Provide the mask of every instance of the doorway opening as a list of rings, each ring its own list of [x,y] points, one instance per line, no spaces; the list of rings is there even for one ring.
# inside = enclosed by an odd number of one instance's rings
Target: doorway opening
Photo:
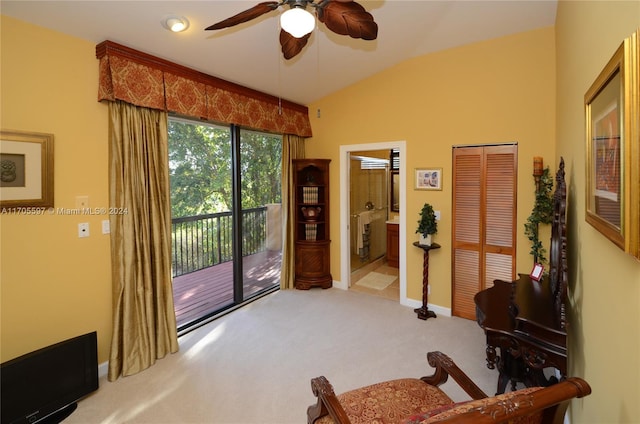
[[[389,167],[388,150],[354,152],[350,154],[350,212],[351,269],[352,273],[385,257],[386,253],[386,222],[389,217],[389,185],[390,171]]]
[[[399,284],[397,262],[393,268],[387,261],[387,228],[390,216],[390,162],[392,150],[367,151],[351,152],[349,168],[350,178],[350,227],[351,259],[350,290],[361,292],[397,301],[399,300]]]
[[[362,152],[382,151],[389,152],[395,149],[399,154],[399,170],[406,170],[405,159],[406,141],[401,141],[340,146],[340,191],[341,277],[341,281],[334,282],[334,286],[346,290],[353,286],[354,279],[360,278],[361,274],[365,273],[381,265],[380,261],[384,261],[386,250],[386,224],[390,208],[387,194],[390,190],[389,182],[391,177],[390,173],[386,172],[385,195],[378,198],[385,200],[365,200],[363,205],[352,203],[352,166],[353,156],[363,156]],[[406,172],[402,171],[398,173],[399,204],[396,221],[398,226],[399,238],[399,261],[397,271],[399,291],[399,302],[407,306],[406,287],[406,222],[405,218],[406,202]],[[359,229],[355,236],[351,228],[359,225],[362,229],[362,221],[358,224],[358,218],[362,212],[378,220],[380,225],[376,232],[384,231],[384,235],[381,239],[385,244],[382,255],[379,259],[375,251],[371,253],[371,243],[369,246],[368,259],[360,261]],[[352,273],[354,266],[352,261],[361,262],[355,265],[356,273]],[[376,245],[382,242],[376,239]],[[366,250],[362,254],[368,256]],[[354,258],[356,250],[359,254]]]

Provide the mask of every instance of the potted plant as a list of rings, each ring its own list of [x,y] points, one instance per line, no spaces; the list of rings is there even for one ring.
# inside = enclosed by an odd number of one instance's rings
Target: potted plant
[[[437,232],[437,225],[436,216],[433,208],[429,203],[425,203],[420,213],[420,218],[416,232],[420,234],[420,239],[419,243],[422,245],[431,246],[431,235],[436,234]]]
[[[544,264],[547,262],[546,251],[538,237],[540,224],[551,224],[553,216],[553,196],[552,192],[553,186],[553,179],[547,166],[544,170],[540,178],[539,188],[536,189],[533,209],[525,224],[525,234],[531,243],[531,249],[530,253],[534,258],[534,263]]]

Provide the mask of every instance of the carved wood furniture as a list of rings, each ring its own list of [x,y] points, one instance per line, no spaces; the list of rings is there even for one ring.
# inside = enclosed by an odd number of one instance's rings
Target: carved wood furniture
[[[429,288],[428,283],[429,253],[430,250],[439,249],[441,246],[435,242],[430,245],[423,245],[418,242],[414,242],[413,245],[424,250],[423,259],[423,278],[422,285],[423,289],[422,298],[422,307],[413,310],[417,313],[417,319],[427,320],[429,318],[436,318],[436,314],[428,309],[428,296]]]
[[[446,355],[440,352],[429,352],[427,356],[429,364],[435,368],[433,375],[417,379],[407,378],[389,381],[353,390],[337,396],[328,380],[323,376],[311,380],[312,391],[318,402],[307,409],[308,424],[332,424],[366,423],[395,424],[464,423],[559,424],[563,423],[565,411],[571,399],[590,395],[591,389],[587,382],[579,378],[570,378],[553,386],[529,388],[489,397]],[[456,403],[437,387],[445,383],[449,376],[471,397],[472,401]]]
[[[330,271],[329,180],[329,159],[293,159],[295,198],[295,233],[295,285],[297,289],[307,290],[312,287],[331,288],[333,280]]]
[[[558,370],[562,379],[567,377],[567,329],[568,325],[566,313],[567,293],[566,222],[566,186],[564,176],[564,162],[562,158],[556,176],[556,190],[554,194],[554,210],[550,251],[549,272],[540,282],[534,280],[527,274],[520,274],[518,280],[511,282],[496,280],[493,286],[476,294],[475,298],[477,321],[486,333],[487,345],[487,366],[491,369],[498,368],[499,372],[497,393],[503,393],[509,381],[513,390],[519,381],[528,387],[533,386],[547,385],[557,382],[555,375],[547,378],[544,373],[544,368],[554,368]]]

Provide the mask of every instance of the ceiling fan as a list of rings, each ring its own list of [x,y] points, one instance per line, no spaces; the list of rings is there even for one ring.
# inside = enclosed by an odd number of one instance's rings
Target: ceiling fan
[[[318,20],[325,24],[327,28],[336,33],[366,40],[373,40],[377,38],[378,27],[370,13],[365,10],[363,6],[352,0],[283,0],[262,2],[251,8],[210,26],[204,30],[216,30],[231,27],[251,20],[277,9],[281,6],[290,6],[281,16],[281,29],[279,39],[285,59],[290,59],[297,55],[305,46],[315,26],[315,19],[311,13],[306,10],[308,5],[314,9]],[[308,26],[300,31],[295,28],[290,28],[289,24],[297,25],[306,21]]]

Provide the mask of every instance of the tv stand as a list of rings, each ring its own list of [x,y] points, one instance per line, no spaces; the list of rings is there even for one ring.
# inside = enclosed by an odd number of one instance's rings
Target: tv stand
[[[77,402],[74,402],[66,406],[49,415],[41,420],[36,422],[38,424],[59,424],[73,413],[77,408]]]

